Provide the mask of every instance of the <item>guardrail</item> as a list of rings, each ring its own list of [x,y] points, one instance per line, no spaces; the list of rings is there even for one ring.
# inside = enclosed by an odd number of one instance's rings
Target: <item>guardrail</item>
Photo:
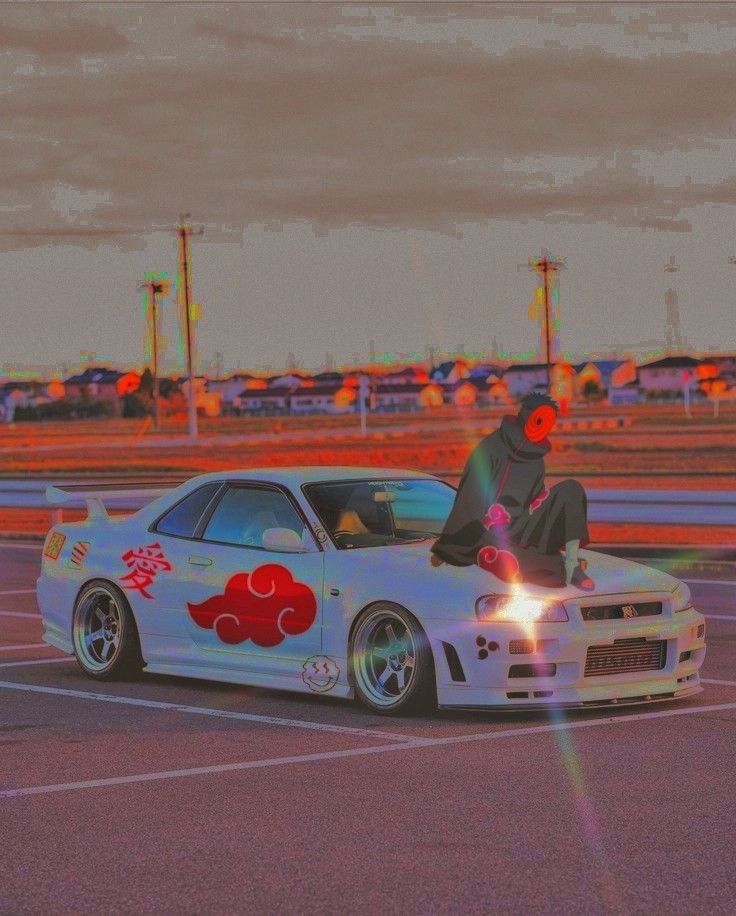
[[[720,490],[671,490],[611,489],[587,488],[589,519],[595,522],[736,526],[736,492]],[[181,481],[157,481],[148,485],[142,482],[88,482],[26,481],[0,480],[0,508],[48,509],[52,514],[52,524],[60,523],[65,508],[82,508],[86,505],[85,497],[92,493],[103,501],[108,508],[123,511],[134,511],[143,507]],[[46,497],[46,488],[53,484],[75,494],[63,507],[50,505]]]

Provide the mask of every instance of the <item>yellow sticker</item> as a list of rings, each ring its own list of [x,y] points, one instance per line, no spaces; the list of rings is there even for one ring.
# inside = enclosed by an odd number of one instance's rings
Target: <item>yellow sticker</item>
[[[58,559],[66,539],[65,535],[55,531],[51,536],[44,552],[44,556],[50,559],[54,560]]]

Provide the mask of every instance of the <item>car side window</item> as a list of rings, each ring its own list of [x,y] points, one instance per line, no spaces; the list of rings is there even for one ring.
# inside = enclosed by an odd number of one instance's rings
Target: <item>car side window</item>
[[[202,516],[222,484],[218,481],[201,487],[186,496],[161,517],[155,527],[156,532],[186,538],[192,538]]]
[[[272,544],[280,541],[286,545],[285,549],[298,549],[301,545],[312,546],[313,541],[302,520],[287,497],[279,490],[261,487],[231,486],[220,499],[203,533],[203,540],[239,546],[269,549],[279,549]]]

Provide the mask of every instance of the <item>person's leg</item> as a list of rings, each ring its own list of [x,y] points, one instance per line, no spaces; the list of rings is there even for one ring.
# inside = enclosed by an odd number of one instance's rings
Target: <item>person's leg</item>
[[[587,524],[587,497],[581,484],[574,480],[565,480],[551,487],[547,497],[537,508],[530,512],[529,518],[519,536],[519,545],[533,547],[544,553],[553,554],[565,549],[565,570],[567,583],[585,590],[592,590],[594,583],[586,574],[579,558],[579,546],[588,542],[589,538]]]

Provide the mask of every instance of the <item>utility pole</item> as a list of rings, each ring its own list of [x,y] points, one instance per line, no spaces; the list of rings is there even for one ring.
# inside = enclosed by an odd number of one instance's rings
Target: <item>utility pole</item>
[[[180,288],[184,313],[187,372],[189,386],[188,407],[188,427],[190,439],[197,439],[198,432],[195,384],[196,380],[195,376],[193,352],[194,346],[191,307],[191,287],[190,272],[189,241],[192,234],[199,235],[203,234],[203,229],[193,230],[188,221],[190,214],[183,214],[180,218],[180,224],[178,228],[180,272]]]
[[[152,328],[152,378],[154,410],[154,427],[156,431],[160,431],[159,377],[159,353],[158,330],[159,322],[157,296],[167,296],[169,291],[169,284],[167,278],[147,279],[139,288],[148,291]]]
[[[528,269],[538,274],[542,281],[544,316],[544,341],[545,359],[547,370],[547,383],[548,391],[551,387],[552,347],[551,341],[552,335],[550,312],[549,276],[554,275],[566,266],[564,260],[551,255],[547,249],[543,249],[540,257],[528,259]]]

